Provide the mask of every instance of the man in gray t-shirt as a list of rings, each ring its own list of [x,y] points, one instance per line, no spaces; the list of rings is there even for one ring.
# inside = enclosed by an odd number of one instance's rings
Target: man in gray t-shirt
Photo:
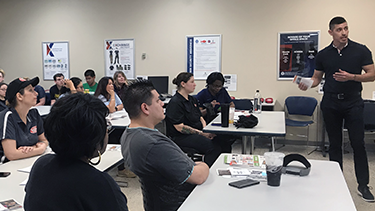
[[[177,210],[182,203],[192,190],[196,184],[200,184],[204,183],[208,176],[209,170],[208,166],[203,162],[194,162],[185,155],[175,143],[154,128],[164,117],[163,102],[159,99],[159,95],[155,89],[149,81],[140,80],[130,85],[126,93],[124,106],[129,115],[131,122],[121,138],[122,152],[126,166],[140,178],[143,194],[145,211],[152,210],[156,211],[161,210]]]

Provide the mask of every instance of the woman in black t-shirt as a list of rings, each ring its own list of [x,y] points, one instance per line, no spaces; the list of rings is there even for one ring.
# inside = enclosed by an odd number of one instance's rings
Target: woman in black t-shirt
[[[196,99],[189,95],[194,92],[196,86],[193,75],[191,73],[183,72],[178,75],[172,82],[177,85],[177,91],[168,104],[166,111],[167,133],[177,145],[184,149],[184,147],[192,148],[205,155],[204,160],[210,167],[221,153],[221,148],[218,141],[216,141],[217,137],[215,134],[201,132],[206,125],[206,123],[203,118]]]

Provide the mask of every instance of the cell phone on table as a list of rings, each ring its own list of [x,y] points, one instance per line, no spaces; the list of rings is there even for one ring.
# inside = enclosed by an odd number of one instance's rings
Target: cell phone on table
[[[238,188],[242,188],[250,186],[259,184],[260,182],[256,180],[250,179],[245,179],[241,180],[228,183],[228,185],[234,187]]]
[[[6,177],[10,175],[12,173],[8,172],[0,172],[0,177]]]

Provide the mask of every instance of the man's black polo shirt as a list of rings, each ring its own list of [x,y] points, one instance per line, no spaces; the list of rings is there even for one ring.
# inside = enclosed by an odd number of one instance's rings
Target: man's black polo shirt
[[[168,136],[174,137],[182,135],[182,133],[178,132],[173,125],[180,124],[182,123],[189,126],[200,130],[204,128],[201,122],[200,117],[202,116],[201,112],[199,108],[197,99],[189,95],[188,98],[190,100],[186,100],[180,93],[176,92],[176,93],[172,98],[168,104],[166,110],[167,126]]]
[[[325,84],[323,89],[325,93],[353,93],[362,91],[362,83],[354,81],[338,82],[333,78],[333,74],[340,69],[349,73],[356,74],[361,74],[363,66],[373,64],[372,55],[370,50],[366,46],[352,41],[348,39],[348,45],[342,49],[340,53],[338,53],[338,50],[333,46],[333,42],[328,46],[319,52],[316,57],[316,70],[325,72]]]
[[[56,84],[51,87],[49,92],[50,92],[51,101],[52,100],[57,100],[60,96],[61,95],[65,93],[70,91],[70,89],[69,89],[64,86],[59,90]]]
[[[25,146],[31,146],[35,145],[38,141],[38,136],[44,133],[43,122],[36,108],[30,109],[27,115],[27,124],[25,124],[20,118],[17,112],[14,108],[9,108],[0,112],[0,133],[1,141],[5,139],[11,139],[16,140],[16,147]],[[6,160],[4,154],[3,149],[0,143],[0,163]]]

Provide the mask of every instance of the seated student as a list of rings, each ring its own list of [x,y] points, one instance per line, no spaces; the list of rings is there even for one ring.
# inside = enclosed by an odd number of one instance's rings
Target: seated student
[[[171,99],[166,109],[166,113],[167,133],[178,146],[192,148],[205,155],[203,160],[210,166],[213,164],[221,152],[220,142],[215,134],[201,132],[206,125],[199,108],[197,100],[189,94],[193,93],[196,85],[192,73],[182,72],[173,80],[173,84],[177,84],[177,90],[175,95]]]
[[[201,107],[202,115],[206,117],[207,113],[207,111],[205,108],[204,104],[208,103],[212,103],[211,104],[214,109],[214,112],[217,113],[220,106],[220,103],[230,103],[230,106],[233,107],[235,106],[231,98],[226,90],[223,86],[225,81],[223,75],[219,72],[213,72],[207,77],[206,82],[206,88],[200,91],[196,96],[197,100],[198,98],[199,106]],[[211,121],[211,117],[207,117],[206,120]]]
[[[4,82],[5,75],[5,71],[4,70],[0,68],[0,82]]]
[[[125,95],[128,85],[127,79],[123,71],[116,71],[114,74],[114,90],[124,104]],[[116,129],[114,130],[113,130],[109,137],[109,143],[115,144],[119,144],[119,140],[124,131],[124,129]],[[117,176],[131,178],[135,178],[136,176],[133,172],[128,169],[126,169],[123,163],[122,164],[118,166],[118,171]]]
[[[112,210],[121,211],[127,211],[127,199],[111,176],[109,176],[106,172],[102,172],[92,166],[98,164],[101,159],[101,154],[105,152],[108,139],[108,133],[106,117],[109,111],[102,102],[93,96],[86,94],[77,93],[66,96],[60,99],[55,103],[45,121],[44,125],[46,135],[50,141],[50,145],[55,154],[47,154],[39,158],[33,165],[25,191],[24,209],[32,211],[36,210],[40,211],[59,210],[63,211],[68,210],[83,211],[87,210],[94,211]],[[90,159],[99,156],[98,161],[95,163]]]
[[[52,106],[55,102],[60,96],[60,95],[65,93],[69,91],[64,85],[64,75],[60,73],[58,73],[53,76],[55,84],[51,87],[49,92],[50,92],[51,100],[51,104]]]
[[[36,85],[34,88],[34,90],[38,93],[37,97],[37,101],[35,106],[38,106],[45,105],[46,100],[46,96],[44,88],[40,85]],[[29,80],[29,78],[28,77],[24,77],[25,80]]]
[[[69,90],[69,91],[61,95],[60,96],[59,98],[72,94],[77,93],[84,93],[84,91],[82,81],[80,78],[76,77],[71,77],[73,78],[67,79],[64,81],[65,85]]]
[[[38,93],[37,100],[37,104],[34,106],[40,106],[45,105],[46,101],[46,96],[45,91],[43,87],[39,85],[36,85],[34,88],[34,90]]]
[[[37,110],[38,109],[31,109],[36,103],[37,93],[35,92],[33,87],[39,83],[39,78],[36,77],[28,81],[22,78],[14,79],[9,85],[6,94],[6,98],[10,107],[0,112],[0,137],[1,142],[0,147],[0,164],[11,160],[16,160],[42,154],[48,145],[48,142],[44,135],[43,122]]]
[[[113,83],[113,79],[110,77],[105,77],[101,78],[98,84],[98,86],[95,92],[94,96],[98,97],[108,108],[111,114],[112,113],[123,109],[123,104],[121,100],[118,96],[114,91]]]
[[[124,98],[125,94],[126,91],[128,86],[128,82],[126,77],[124,73],[125,72],[120,71],[116,71],[114,74],[114,89],[115,93],[119,96],[122,101],[124,102]]]
[[[84,90],[88,89],[90,94],[96,93],[95,92],[97,88],[98,83],[95,82],[95,72],[91,69],[87,69],[84,74],[85,78],[87,83],[84,83],[83,86]]]
[[[180,148],[172,141],[167,137],[155,129],[155,125],[164,119],[163,102],[159,99],[159,95],[150,81],[141,80],[130,85],[126,93],[125,110],[128,112],[131,122],[121,138],[122,153],[124,157],[125,163],[140,179],[143,194],[144,208],[147,211],[168,211],[177,210],[182,203],[193,189],[195,184],[203,184],[209,175],[209,167],[203,162],[194,162],[182,152]]]
[[[7,88],[8,87],[6,83],[2,82],[0,82],[0,111],[1,111],[7,108],[6,103],[6,98],[5,100]]]

